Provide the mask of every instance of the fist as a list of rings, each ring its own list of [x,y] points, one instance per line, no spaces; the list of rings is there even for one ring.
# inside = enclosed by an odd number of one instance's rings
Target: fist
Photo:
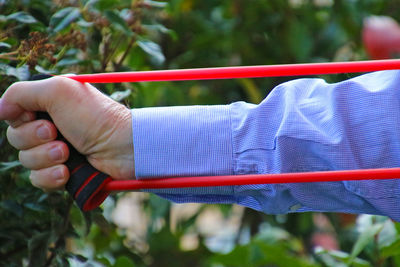
[[[32,184],[45,190],[52,190],[62,188],[68,180],[69,176],[68,168],[63,164],[69,157],[68,145],[57,140],[57,130],[82,154],[86,156],[90,164],[97,169],[115,178],[134,178],[133,148],[130,110],[106,96],[89,84],[83,84],[65,77],[55,77],[44,80],[16,83],[8,88],[0,100],[0,120],[5,120],[9,125],[7,132],[7,137],[11,145],[20,150],[19,157],[22,164],[31,170],[30,176]],[[49,114],[54,123],[44,120],[35,120],[35,111],[43,111]]]

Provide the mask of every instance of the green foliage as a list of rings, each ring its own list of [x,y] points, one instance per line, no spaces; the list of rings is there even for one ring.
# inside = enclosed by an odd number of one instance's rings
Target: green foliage
[[[321,265],[307,258],[303,253],[304,249],[303,244],[300,240],[296,239],[283,229],[276,227],[272,227],[268,225],[261,230],[248,244],[235,247],[233,251],[227,254],[218,254],[212,257],[212,261],[223,265],[224,266],[265,266],[269,264],[276,266],[290,266],[313,267],[317,267]]]
[[[190,0],[155,1],[145,0],[44,0],[0,1],[0,82],[2,93],[13,82],[28,79],[33,73],[93,73],[97,72],[269,64],[366,59],[360,36],[363,18],[369,15],[389,15],[398,20],[400,16],[397,1],[372,0],[358,1],[298,1],[212,0],[208,1]],[[112,214],[116,203],[121,203],[125,195],[109,198],[101,209],[83,215],[64,192],[44,193],[30,185],[28,171],[20,166],[16,151],[6,143],[6,123],[0,123],[0,152],[0,266],[63,266],[84,264],[99,266],[338,266],[400,266],[400,225],[383,217],[363,215],[358,217],[340,214],[328,214],[321,220],[318,214],[265,215],[248,209],[242,210],[239,217],[234,206],[202,206],[179,221],[172,216],[173,205],[153,195],[136,200],[138,204],[137,218],[145,227],[133,235],[129,226],[116,225]],[[275,86],[289,78],[227,80],[98,85],[99,90],[132,107],[202,104],[222,104],[240,100],[257,103]],[[198,222],[211,209],[218,210],[222,226],[236,215],[237,229],[215,243],[215,236],[203,232]],[[347,74],[323,77],[332,82],[347,78]],[[336,242],[336,248],[327,249],[318,246],[327,241]]]
[[[78,19],[81,15],[79,8],[73,7],[67,7],[58,11],[53,15],[51,16],[49,24],[50,32],[53,33],[57,33],[66,28],[73,22]]]

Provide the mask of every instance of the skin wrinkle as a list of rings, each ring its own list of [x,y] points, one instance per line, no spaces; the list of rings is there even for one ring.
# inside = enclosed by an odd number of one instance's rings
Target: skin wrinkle
[[[80,132],[80,127],[75,130],[77,131],[71,139],[78,150],[88,156],[88,161],[94,166],[113,176],[120,178],[132,178],[134,172],[133,166],[127,167],[125,165],[133,165],[133,144],[130,140],[129,146],[125,143],[118,148],[110,151],[111,144],[115,144],[115,140],[122,139],[131,140],[130,135],[125,138],[121,138],[121,129],[126,128],[130,132],[130,111],[121,104],[117,104],[109,98],[99,99],[104,96],[89,84],[88,86],[82,86],[76,90],[72,91],[73,99],[78,99],[79,106],[89,104],[87,98],[93,98],[95,103],[101,103],[100,106],[102,116],[97,116],[91,125],[95,125],[95,128],[87,129],[87,132]],[[81,115],[90,118],[90,114],[84,113]],[[104,118],[114,118],[111,120],[104,120]],[[63,92],[72,90],[60,90]],[[114,166],[110,170],[108,166]],[[57,114],[60,111],[53,111]],[[102,135],[97,136],[98,132]],[[125,160],[122,163],[121,158]],[[114,168],[117,163],[118,167]],[[92,142],[96,139],[96,143]],[[118,150],[118,154],[114,153]]]
[[[70,106],[75,107],[80,107],[84,105],[90,105],[91,97],[97,97],[91,92],[94,90],[90,90],[92,86],[88,84],[79,84],[78,88],[74,87],[71,87],[70,82],[63,77],[55,77],[54,86],[55,90],[50,90],[50,97],[47,99],[52,99],[61,97],[63,99],[74,99],[75,104],[69,104]],[[64,133],[60,130],[62,134],[66,137],[66,139],[71,141],[72,145],[80,152],[85,151],[85,144],[87,144],[87,139],[90,139],[87,132],[82,132],[78,124],[72,133],[74,135],[69,137],[68,133]],[[60,105],[54,101],[50,101],[48,106],[48,110],[50,114],[61,114],[67,110],[63,105]],[[63,129],[62,125],[56,125],[57,129]],[[81,113],[81,116],[87,116],[86,113]],[[82,139],[82,137],[86,137],[86,140]],[[92,88],[96,91],[98,89]],[[61,121],[56,119],[55,119],[55,121]],[[93,135],[92,133],[89,134]]]
[[[98,165],[100,161],[104,163],[104,170],[111,163],[119,165],[119,172],[113,175],[113,176],[124,179],[131,178],[134,173],[133,162],[133,142],[130,141],[128,145],[126,143],[117,149],[112,151],[108,151],[97,145],[87,148],[89,154],[88,161],[94,165]],[[111,105],[105,109],[107,113],[111,113],[117,123],[114,123],[110,125],[103,125],[99,128],[108,129],[98,138],[102,141],[98,143],[105,147],[110,147],[110,142],[116,138],[121,138],[120,133],[122,128],[128,127],[128,132],[131,128],[130,125],[131,117],[130,119],[131,114],[129,110],[122,105],[117,106],[115,105]],[[127,137],[125,140],[130,140],[132,138]],[[113,153],[116,151],[120,152],[117,154]],[[121,151],[125,151],[124,153],[120,153]],[[101,157],[97,156],[101,153]],[[91,151],[97,151],[92,153]]]

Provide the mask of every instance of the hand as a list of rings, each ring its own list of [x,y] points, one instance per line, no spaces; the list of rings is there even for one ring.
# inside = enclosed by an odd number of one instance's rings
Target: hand
[[[90,164],[97,169],[117,179],[129,179],[134,178],[134,162],[131,121],[131,114],[129,109],[106,96],[89,84],[82,84],[66,77],[55,77],[44,80],[15,83],[9,87],[0,100],[0,120],[5,120],[9,125],[7,132],[7,137],[11,145],[20,150],[19,159],[24,167],[31,169],[30,179],[33,185],[48,191],[63,188],[69,177],[69,171],[63,163],[68,159],[69,153],[67,145],[60,141],[56,140],[57,130],[82,154],[86,156]],[[48,113],[53,120],[54,124],[46,120],[35,120],[35,111],[43,111]]]

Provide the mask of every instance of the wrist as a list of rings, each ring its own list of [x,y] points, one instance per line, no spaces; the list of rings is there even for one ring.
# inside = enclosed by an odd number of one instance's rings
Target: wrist
[[[119,105],[109,120],[110,125],[107,127],[110,129],[106,135],[102,137],[103,141],[99,143],[104,147],[95,149],[98,151],[88,157],[88,161],[94,166],[113,177],[115,179],[131,179],[135,178],[134,157],[132,130],[132,122],[131,113],[129,109],[122,105],[118,104]]]

